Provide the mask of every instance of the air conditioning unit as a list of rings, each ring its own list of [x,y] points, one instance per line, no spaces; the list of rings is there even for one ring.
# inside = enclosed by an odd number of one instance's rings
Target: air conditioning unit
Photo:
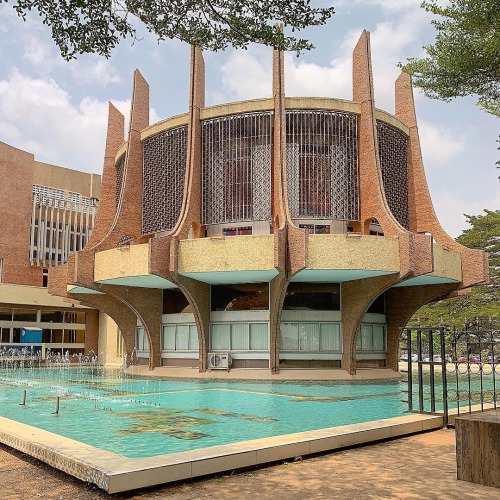
[[[229,371],[232,361],[231,355],[228,353],[208,353],[208,369],[225,369]]]

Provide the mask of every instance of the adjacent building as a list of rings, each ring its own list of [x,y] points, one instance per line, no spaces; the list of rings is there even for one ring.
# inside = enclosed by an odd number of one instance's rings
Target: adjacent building
[[[121,330],[127,353],[136,352],[140,362],[151,366],[193,366],[204,372],[218,358],[213,354],[230,353],[233,367],[264,368],[274,373],[283,368],[339,367],[353,374],[361,367],[385,367],[396,370],[400,331],[416,309],[432,300],[465,292],[470,286],[488,281],[486,254],[460,246],[443,231],[435,215],[425,179],[410,77],[402,73],[395,83],[395,115],[375,107],[368,32],[363,32],[353,54],[353,100],[285,96],[283,52],[273,52],[273,85],[269,98],[205,107],[204,59],[200,50],[192,47],[189,112],[149,124],[149,86],[140,73],[135,71],[130,126],[124,142],[124,117],[110,104],[102,189],[94,229],[84,249],[71,254],[67,263],[49,270],[49,292],[77,300],[110,316]]]
[[[88,242],[93,229],[100,194],[101,180],[99,175],[83,173],[36,161],[34,155],[0,142],[0,333],[0,350],[26,345],[22,334],[23,328],[39,332],[39,338],[30,336],[28,340],[44,351],[49,348],[56,352],[67,352],[71,355],[91,350],[97,351],[99,311],[81,305],[76,301],[49,295],[47,288],[49,269],[67,261],[70,254],[83,249]]]

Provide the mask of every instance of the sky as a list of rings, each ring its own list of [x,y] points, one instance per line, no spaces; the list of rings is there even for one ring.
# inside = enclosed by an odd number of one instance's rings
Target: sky
[[[188,111],[189,45],[176,40],[158,43],[154,36],[140,29],[138,41],[123,40],[108,59],[95,55],[84,55],[71,62],[64,62],[50,36],[50,31],[34,14],[25,22],[18,18],[10,3],[0,3],[0,141],[32,153],[37,160],[87,172],[102,173],[108,101],[116,105],[128,119],[133,71],[138,68],[150,85],[150,123]],[[302,32],[317,48],[298,57],[288,52],[285,59],[285,92],[287,96],[318,96],[352,99],[352,51],[363,29],[370,30],[376,107],[394,113],[394,82],[400,71],[396,64],[424,54],[422,46],[434,42],[434,31],[430,23],[432,16],[419,8],[420,0],[316,0],[316,4],[326,6],[334,5],[336,13],[325,26],[312,28]],[[500,184],[495,163],[498,159],[497,141],[500,120],[478,109],[474,97],[460,98],[448,103],[429,99],[415,89],[415,96],[420,136],[428,183],[436,212],[445,230],[455,238],[468,226],[463,214],[478,215],[485,209],[500,210]],[[205,52],[207,105],[271,96],[272,50],[253,44],[248,50],[229,49],[219,53]]]

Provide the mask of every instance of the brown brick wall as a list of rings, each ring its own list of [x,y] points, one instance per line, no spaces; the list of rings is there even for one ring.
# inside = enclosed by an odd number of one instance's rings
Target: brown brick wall
[[[32,192],[34,165],[34,155],[0,142],[0,214],[0,257],[3,261],[3,282],[7,283],[23,285],[42,286],[42,268],[31,267],[29,259],[30,233],[30,223],[32,211]]]

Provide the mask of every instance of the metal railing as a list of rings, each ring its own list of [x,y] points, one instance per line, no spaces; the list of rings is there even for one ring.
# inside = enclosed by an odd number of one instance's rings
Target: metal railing
[[[480,411],[499,408],[500,394],[498,387],[500,376],[500,331],[491,320],[487,322],[476,320],[466,324],[462,328],[432,327],[407,327],[402,330],[400,345],[401,359],[407,362],[408,390],[408,411],[413,412],[444,415],[446,426],[451,410],[457,415],[466,412]]]

